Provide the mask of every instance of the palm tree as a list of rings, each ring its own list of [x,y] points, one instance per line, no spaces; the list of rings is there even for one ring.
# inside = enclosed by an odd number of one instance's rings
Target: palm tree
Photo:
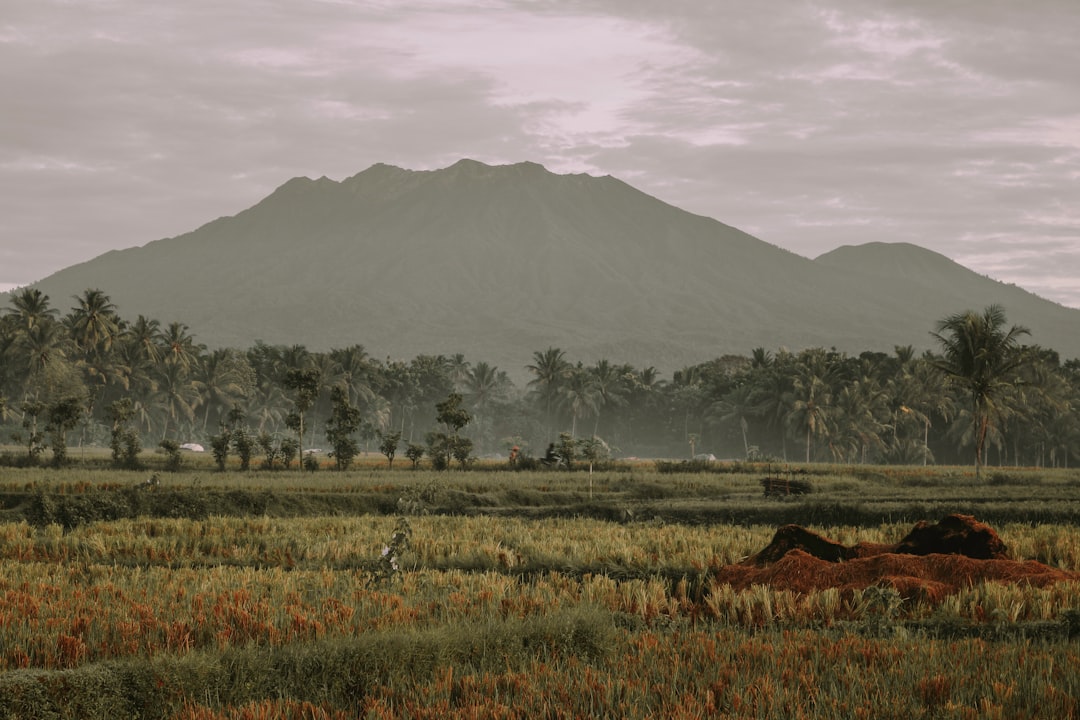
[[[149,319],[140,314],[134,323],[125,329],[123,335],[124,343],[130,343],[133,348],[131,358],[133,365],[147,365],[154,366],[160,361],[163,355],[163,338],[159,321],[155,319]]]
[[[720,399],[711,404],[706,413],[706,418],[710,423],[719,424],[737,421],[740,429],[744,448],[744,458],[750,457],[747,433],[749,426],[749,420],[760,412],[754,392],[753,386],[748,382],[742,382]]]
[[[211,412],[215,411],[220,420],[224,420],[229,410],[241,403],[251,391],[254,383],[254,373],[246,363],[246,358],[229,349],[216,349],[201,359],[193,373],[194,384],[200,394],[197,403],[203,410],[202,432],[207,434]]]
[[[810,462],[812,441],[815,437],[829,436],[830,422],[832,414],[833,384],[839,371],[839,365],[831,362],[829,355],[820,349],[811,349],[800,354],[799,361],[795,366],[795,376],[793,380],[792,391],[793,402],[786,418],[788,427],[806,430],[806,462]]]
[[[1018,338],[1031,333],[1026,327],[1014,325],[1006,329],[1006,317],[1001,305],[990,305],[981,313],[967,311],[951,315],[938,322],[933,337],[941,344],[942,356],[934,365],[956,386],[967,394],[971,405],[972,437],[975,447],[975,471],[977,480],[981,475],[988,433],[1005,417],[1006,409],[1002,402],[1016,381],[1016,373],[1026,356]]]
[[[56,390],[58,383],[68,381],[69,369],[68,353],[70,341],[61,324],[50,318],[46,317],[33,324],[16,336],[12,349],[12,354],[16,360],[16,367],[21,368],[26,379],[25,395],[40,399],[49,396],[52,391]]]
[[[572,418],[571,436],[576,437],[576,421],[598,411],[601,396],[594,377],[580,363],[569,372],[568,378],[561,389],[558,401],[559,406],[568,411]]]
[[[8,311],[9,315],[15,316],[18,327],[27,330],[44,321],[57,319],[58,311],[49,307],[49,297],[36,288],[25,288],[12,297],[11,302],[12,308]]]
[[[110,351],[120,332],[120,322],[116,312],[116,307],[100,289],[88,289],[80,296],[73,296],[78,305],[71,311],[68,321],[73,338],[84,356]]]
[[[164,348],[163,360],[165,364],[181,366],[186,373],[196,365],[200,357],[200,353],[205,350],[205,346],[196,343],[193,336],[189,332],[189,327],[185,324],[178,322],[171,322],[162,334],[161,338]]]
[[[333,375],[333,384],[341,387],[346,391],[348,403],[353,406],[364,408],[375,402],[376,393],[373,388],[374,367],[362,345],[357,344],[341,349],[332,349],[329,354],[334,361]]]
[[[182,364],[165,362],[159,366],[155,379],[156,388],[151,397],[152,405],[160,414],[162,440],[166,439],[174,426],[181,426],[185,423],[193,423],[195,415],[195,408],[199,400],[199,390],[196,384]]]
[[[832,443],[834,455],[844,461],[856,454],[860,462],[867,463],[870,449],[882,449],[884,445],[881,435],[887,426],[883,420],[888,417],[888,395],[872,374],[864,374],[858,380],[844,385],[835,396],[835,420],[836,436]]]
[[[631,370],[627,366],[615,366],[606,359],[600,359],[588,370],[592,376],[597,391],[599,396],[597,406],[593,435],[597,436],[599,432],[600,410],[606,408],[618,408],[624,404],[627,391],[625,380],[626,373]]]
[[[928,357],[902,357],[899,374],[888,381],[888,392],[893,404],[893,440],[891,454],[900,457],[905,455],[904,448],[910,448],[910,440],[900,438],[899,431],[910,421],[916,422],[921,432],[921,446],[913,459],[920,459],[924,466],[933,457],[929,447],[929,431],[936,417],[948,422],[954,414],[954,402],[942,375]]]
[[[510,383],[505,373],[484,361],[478,361],[469,370],[464,381],[464,399],[471,409],[479,437],[479,444],[482,452],[484,446],[485,421],[490,417],[488,411],[491,404],[505,398]]]
[[[535,351],[533,355],[533,362],[525,367],[535,376],[527,384],[532,390],[534,396],[544,408],[546,426],[550,433],[552,418],[552,410],[559,396],[563,385],[567,378],[572,366],[565,358],[565,351],[550,346],[546,351]]]

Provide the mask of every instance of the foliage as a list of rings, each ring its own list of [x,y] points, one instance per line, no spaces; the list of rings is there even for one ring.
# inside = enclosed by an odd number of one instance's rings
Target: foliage
[[[29,465],[36,465],[47,446],[44,441],[47,436],[38,429],[38,417],[46,409],[41,402],[23,402],[20,408],[22,415],[21,425],[24,430],[20,433],[13,433],[11,437],[15,442],[23,444],[26,448],[26,460]]]
[[[388,468],[392,468],[393,461],[401,438],[401,431],[393,431],[384,433],[380,431],[378,437],[380,441],[379,450],[388,459]],[[413,462],[415,467],[416,461]]]
[[[53,454],[52,463],[54,467],[62,467],[67,461],[67,433],[74,429],[80,421],[83,411],[83,404],[81,399],[77,397],[66,397],[50,405],[47,410],[47,417],[46,432],[50,439]]]
[[[333,410],[331,389],[338,386],[363,418],[357,434],[362,444],[379,428],[411,440],[435,432],[472,441],[474,453],[491,452],[500,437],[517,437],[519,447],[543,448],[563,430],[575,437],[601,436],[624,455],[663,459],[685,457],[688,449],[707,455],[759,461],[864,464],[956,464],[974,455],[980,477],[986,465],[1073,468],[1080,462],[1080,359],[1061,359],[1051,349],[1019,346],[1027,331],[1006,325],[1002,308],[952,314],[936,325],[930,316],[926,323],[939,348],[921,354],[909,345],[852,355],[823,347],[794,351],[754,348],[745,355],[727,355],[679,369],[664,378],[657,370],[601,358],[589,366],[554,346],[523,360],[528,381],[520,388],[483,358],[471,362],[460,355],[419,355],[410,360],[377,360],[357,344],[318,353],[301,346],[271,346],[258,341],[250,348],[205,349],[185,324],[141,316],[127,319],[102,290],[90,289],[76,297],[71,311],[63,315],[39,289],[14,292],[9,308],[0,312],[0,396],[7,399],[0,418],[5,438],[14,434],[25,451],[18,464],[37,464],[52,441],[47,410],[67,398],[81,398],[80,446],[107,441],[116,452],[115,464],[133,466],[142,438],[213,441],[215,428],[235,426],[227,409],[244,408],[252,437],[292,435],[300,459],[306,446],[334,445],[325,435]],[[447,468],[465,448],[449,440],[436,464]],[[127,399],[131,410],[121,429],[115,425],[110,408]],[[439,421],[440,408],[468,413],[471,421],[461,424],[449,414]],[[23,413],[21,403],[39,404],[37,412]],[[219,467],[227,470],[231,436]],[[455,395],[461,398],[454,409],[445,405]]]
[[[359,452],[359,445],[353,436],[361,426],[362,418],[360,411],[349,403],[347,394],[339,385],[331,390],[332,411],[326,425],[326,437],[331,442],[337,470],[347,470],[356,456]]]
[[[577,456],[578,444],[578,440],[569,433],[564,433],[559,434],[559,439],[556,445],[556,453],[567,469],[573,469],[573,463]]]
[[[126,469],[137,469],[139,465],[138,456],[141,451],[141,444],[138,431],[128,426],[134,415],[134,409],[130,398],[123,398],[112,403],[110,407],[111,433],[110,447],[112,452],[112,460],[115,467]]]
[[[176,472],[180,470],[182,465],[182,457],[179,443],[175,440],[167,439],[160,442],[159,446],[166,455],[165,469],[171,472]]]
[[[1016,326],[1005,329],[1006,320],[1004,311],[1000,306],[991,305],[980,314],[971,311],[950,315],[938,323],[934,336],[942,346],[943,356],[934,365],[966,392],[971,403],[975,453],[975,475],[980,476],[987,437],[991,430],[1006,419],[1010,411],[1006,401],[1015,385],[1016,374],[1030,353],[1020,346],[1019,337],[1030,334],[1027,328]]]
[[[229,450],[232,443],[232,433],[230,429],[223,424],[220,429],[220,431],[217,435],[211,436],[210,443],[213,457],[219,471],[225,472]]]
[[[425,448],[421,445],[412,443],[408,443],[405,454],[407,458],[411,461],[413,470],[417,469],[420,461],[425,453]]]
[[[250,468],[251,460],[256,446],[256,442],[246,427],[242,425],[239,425],[230,432],[231,446],[239,460],[239,470],[247,472]]]

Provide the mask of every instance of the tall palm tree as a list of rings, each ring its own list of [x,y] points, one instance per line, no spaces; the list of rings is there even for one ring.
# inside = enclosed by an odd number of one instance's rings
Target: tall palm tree
[[[576,367],[571,370],[566,381],[561,388],[558,400],[559,406],[570,414],[572,423],[571,430],[571,436],[576,438],[576,424],[578,419],[586,417],[598,411],[600,398],[600,393],[593,375],[579,363]]]
[[[975,471],[977,480],[981,475],[988,433],[1003,420],[1007,412],[1002,402],[1016,382],[1016,372],[1027,356],[1018,338],[1031,334],[1026,327],[1014,325],[1006,329],[1006,318],[1003,308],[998,305],[990,305],[981,313],[967,311],[951,315],[938,322],[932,335],[941,346],[942,356],[934,364],[952,383],[966,394],[971,406],[972,436],[975,447]]]
[[[812,440],[817,437],[827,437],[830,431],[830,420],[834,413],[832,406],[834,389],[833,385],[840,370],[839,364],[832,362],[828,354],[818,348],[800,352],[799,361],[795,366],[795,373],[792,383],[792,403],[786,419],[787,426],[792,429],[805,430],[806,444],[806,463],[811,461]]]
[[[178,430],[186,424],[194,423],[196,405],[199,400],[199,390],[195,382],[182,364],[178,362],[163,362],[159,367],[156,376],[155,390],[151,396],[152,406],[157,412],[161,427],[161,440],[167,439],[171,430]]]
[[[77,304],[69,315],[69,327],[78,348],[85,356],[107,352],[111,349],[120,332],[120,322],[115,306],[107,295],[98,289],[88,289],[80,296],[73,296]]]
[[[347,395],[348,404],[356,407],[365,408],[375,401],[374,379],[375,369],[363,345],[355,344],[342,349],[331,349],[330,355],[334,362],[332,377],[332,383],[343,388]]]
[[[31,329],[36,325],[47,320],[55,320],[58,316],[58,311],[50,307],[49,297],[36,288],[25,288],[15,294],[11,299],[12,308],[6,313],[15,316],[18,326],[25,330]]]
[[[631,369],[625,366],[616,366],[606,359],[600,359],[588,370],[592,376],[598,395],[597,407],[593,432],[594,436],[598,435],[601,410],[608,408],[615,409],[625,404],[625,400],[628,390],[625,380],[625,375]]]
[[[185,372],[192,370],[198,362],[201,353],[205,350],[205,346],[196,343],[193,336],[189,333],[190,328],[185,324],[178,322],[171,322],[164,331],[161,336],[164,352],[162,358],[165,364],[181,366]]]
[[[470,368],[464,381],[464,399],[472,413],[477,430],[480,450],[483,451],[485,444],[485,424],[489,419],[489,409],[492,404],[505,398],[510,383],[505,373],[484,361],[478,361]]]
[[[562,387],[566,380],[572,367],[565,357],[565,352],[558,348],[550,347],[544,351],[535,351],[533,355],[533,362],[525,367],[535,376],[526,385],[532,389],[533,397],[538,400],[544,410],[546,426],[549,432],[552,424],[552,411],[559,397]]]
[[[899,374],[888,380],[888,393],[893,403],[893,447],[890,453],[899,457],[904,455],[903,449],[910,446],[911,440],[900,437],[900,430],[912,422],[917,424],[921,437],[921,445],[914,459],[920,459],[924,466],[933,457],[929,447],[929,431],[936,417],[948,422],[955,413],[953,397],[946,386],[944,377],[929,358],[910,356],[902,361]]]
[[[242,403],[253,389],[254,375],[243,356],[230,349],[215,349],[200,360],[192,373],[192,378],[199,395],[197,405],[203,410],[202,427],[203,434],[208,432],[209,421],[212,411],[221,420],[225,419],[228,412],[234,407]]]
[[[160,323],[157,319],[150,319],[140,314],[134,323],[124,329],[123,338],[124,343],[130,343],[133,349],[130,358],[132,365],[145,365],[154,366],[161,360],[164,354],[162,333]]]
[[[70,366],[68,357],[70,340],[59,322],[47,317],[36,322],[17,335],[12,347],[12,354],[15,359],[16,369],[22,371],[22,375],[25,379],[24,396],[44,399],[50,396],[57,388],[58,383],[68,381]]]
[[[749,458],[748,428],[750,420],[760,413],[758,402],[754,392],[754,387],[748,382],[742,382],[720,399],[712,403],[706,412],[706,418],[710,423],[717,424],[736,422],[740,429],[744,450],[744,458]]]

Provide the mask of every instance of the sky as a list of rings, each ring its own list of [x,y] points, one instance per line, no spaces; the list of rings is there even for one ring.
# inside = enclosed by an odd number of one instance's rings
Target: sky
[[[554,172],[613,176],[678,207],[711,217],[806,257],[871,241],[915,243],[986,275],[1080,309],[1080,10],[1076,0],[850,0],[751,2],[744,0],[303,0],[0,0],[0,290],[23,286],[108,251],[175,236],[248,208],[296,175],[342,180],[380,162],[416,170],[438,169],[466,157],[490,164],[536,161]]]

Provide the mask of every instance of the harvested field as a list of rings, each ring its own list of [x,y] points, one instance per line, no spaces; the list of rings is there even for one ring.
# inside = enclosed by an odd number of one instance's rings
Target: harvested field
[[[775,589],[806,593],[833,588],[848,591],[874,586],[892,587],[905,597],[936,603],[949,595],[984,582],[1021,583],[1039,587],[1070,580],[1080,580],[1080,573],[1063,571],[1033,560],[1019,561],[1009,559],[1005,544],[993,529],[969,516],[953,514],[935,524],[919,522],[908,535],[894,545],[861,543],[847,546],[795,525],[782,526],[766,548],[739,564],[726,566],[717,571],[716,580],[739,590],[762,584]]]

